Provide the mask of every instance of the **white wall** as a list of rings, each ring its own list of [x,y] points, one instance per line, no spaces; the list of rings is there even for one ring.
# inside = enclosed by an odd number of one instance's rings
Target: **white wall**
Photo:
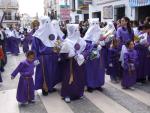
[[[132,21],[133,20],[137,18],[135,15],[136,11],[135,8],[132,8],[132,11],[131,8],[129,5],[129,0],[119,0],[121,1],[111,2],[109,3],[96,5],[95,3],[95,5],[93,4],[89,6],[89,18],[92,18],[92,13],[95,12],[100,12],[101,10],[101,20],[102,22],[106,22],[113,21],[114,20],[114,9],[113,11],[113,19],[103,19],[103,7],[106,6],[112,5],[113,6],[113,10],[114,8],[114,6],[118,5],[125,4],[125,16],[129,17]]]

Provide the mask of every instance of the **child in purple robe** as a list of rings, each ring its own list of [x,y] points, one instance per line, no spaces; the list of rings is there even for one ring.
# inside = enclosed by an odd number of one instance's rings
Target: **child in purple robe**
[[[109,49],[108,56],[108,60],[109,64],[108,69],[110,73],[110,78],[113,83],[117,83],[119,79],[120,72],[120,68],[121,66],[119,61],[120,55],[119,47],[119,43],[117,39],[113,39],[112,42],[112,43]]]
[[[135,85],[136,81],[136,70],[138,66],[138,58],[136,50],[134,49],[134,45],[133,41],[130,41],[126,43],[126,46],[127,50],[124,54],[123,59],[124,57],[123,70],[123,75],[121,84],[124,89],[130,88],[134,88],[131,86]]]
[[[35,68],[34,63],[36,62],[33,62],[35,58],[35,53],[33,51],[29,51],[26,56],[27,58],[27,59],[21,62],[20,63],[17,67],[13,72],[11,75],[11,79],[14,79],[18,73],[20,73],[20,77],[17,90],[17,95],[16,97],[18,102],[22,104],[25,104],[29,102],[34,102],[34,84],[32,76],[33,76],[34,72],[34,66]]]

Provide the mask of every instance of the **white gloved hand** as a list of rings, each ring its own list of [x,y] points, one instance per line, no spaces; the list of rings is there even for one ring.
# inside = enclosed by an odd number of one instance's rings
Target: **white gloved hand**
[[[113,67],[113,64],[111,63],[110,62],[109,67]]]
[[[102,46],[100,45],[98,45],[97,49],[100,51],[102,48]]]
[[[68,56],[69,58],[70,56],[70,58],[75,56],[75,52],[72,50],[70,50]]]
[[[85,60],[83,55],[80,54],[76,56],[76,60],[79,66],[81,66],[84,62]]]
[[[34,63],[35,67],[36,66],[40,64],[39,60],[35,60]]]
[[[102,46],[105,46],[105,41],[101,41],[98,43]]]
[[[62,61],[61,60],[61,58],[58,58],[58,62]]]
[[[25,38],[21,38],[21,41],[25,40],[23,39]]]
[[[148,49],[150,53],[150,45],[148,48]]]
[[[70,50],[68,49],[70,48],[69,44],[64,41],[61,45],[61,48],[60,53],[69,53]]]

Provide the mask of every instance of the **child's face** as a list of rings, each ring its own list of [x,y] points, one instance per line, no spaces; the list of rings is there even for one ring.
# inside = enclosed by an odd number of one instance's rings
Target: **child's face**
[[[29,55],[27,58],[28,60],[32,62],[34,60],[35,56],[33,55]]]
[[[134,43],[132,42],[130,42],[129,49],[133,49],[134,47]]]
[[[122,26],[126,26],[127,25],[127,21],[123,18],[121,20],[121,24]]]

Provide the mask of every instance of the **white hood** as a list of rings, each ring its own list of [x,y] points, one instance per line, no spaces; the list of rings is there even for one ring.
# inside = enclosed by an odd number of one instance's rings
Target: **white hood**
[[[64,34],[61,30],[59,24],[59,22],[57,20],[53,20],[52,23],[56,31],[57,35],[58,36],[59,36],[62,41],[64,39],[62,39],[64,35]]]
[[[93,18],[95,19],[89,19],[89,27],[84,37],[85,40],[92,41],[92,42],[97,43],[97,42],[100,38],[101,32],[99,24],[99,19],[97,18]]]
[[[47,16],[45,16],[41,18],[41,20],[40,24],[39,29],[37,29],[35,33],[34,32],[33,36],[36,37],[41,40],[44,45],[48,47],[54,47],[55,44],[54,44],[57,38],[57,34],[54,27],[51,22],[50,18]],[[48,37],[53,36],[51,39]]]

